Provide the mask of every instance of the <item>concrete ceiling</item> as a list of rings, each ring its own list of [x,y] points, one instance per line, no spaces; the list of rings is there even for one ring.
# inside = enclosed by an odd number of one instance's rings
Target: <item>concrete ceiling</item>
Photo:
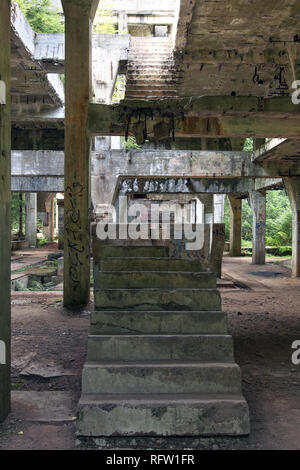
[[[288,95],[292,81],[299,77],[300,67],[300,0],[231,0],[181,0],[176,46],[179,71],[179,96],[219,95],[274,96]]]

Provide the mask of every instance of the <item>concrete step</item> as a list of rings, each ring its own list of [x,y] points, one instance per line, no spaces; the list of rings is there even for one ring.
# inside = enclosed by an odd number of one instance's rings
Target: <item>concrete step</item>
[[[82,393],[138,394],[143,393],[149,394],[154,393],[216,393],[237,394],[241,393],[241,377],[239,367],[233,363],[186,363],[171,361],[165,362],[138,362],[133,364],[119,363],[87,363],[84,365],[82,378]]]
[[[167,79],[150,79],[143,77],[138,77],[137,79],[133,79],[127,80],[127,87],[133,87],[137,85],[140,87],[142,86],[144,87],[147,85],[151,86],[150,87],[154,86],[156,88],[163,86],[164,87],[173,87],[177,84],[177,80]]]
[[[164,73],[168,73],[176,71],[177,69],[174,64],[164,63],[165,64],[157,63],[148,63],[143,65],[142,63],[132,62],[128,63],[128,71],[140,70],[144,73],[149,70],[160,70]]]
[[[109,335],[132,334],[227,334],[227,322],[226,313],[219,311],[122,311],[94,311],[91,315],[91,321],[90,334],[97,335],[105,334]]]
[[[220,435],[237,436],[249,434],[249,413],[247,404],[241,395],[166,395],[137,395],[117,396],[97,394],[83,394],[79,403],[79,409],[78,434],[84,436],[195,436],[216,436]]]
[[[178,94],[176,93],[172,94],[164,92],[156,95],[143,93],[136,94],[132,93],[130,93],[126,94],[125,98],[129,100],[146,100],[153,101],[153,102],[158,99],[173,99],[178,98]]]
[[[233,362],[233,344],[231,335],[91,335],[88,337],[87,358],[87,362],[108,361],[120,361],[124,362],[143,361],[162,361],[166,360],[207,362],[211,361],[220,362]]]
[[[126,98],[130,97],[132,99],[146,99],[155,100],[156,98],[160,98],[165,99],[169,97],[170,98],[174,98],[178,96],[178,95],[176,90],[172,91],[170,90],[166,91],[160,90],[149,90],[148,92],[144,91],[136,90],[137,89],[130,91],[126,92]]]
[[[189,310],[196,311],[200,309],[204,311],[221,310],[221,300],[220,295],[217,289],[178,289],[174,290],[168,289],[159,289],[147,288],[145,289],[95,289],[94,295],[95,309],[100,310],[108,309],[111,310],[118,309],[131,310]]]
[[[216,278],[215,274],[211,273],[178,272],[174,273],[164,272],[128,272],[124,271],[111,273],[101,271],[95,278],[95,284],[97,288],[106,289],[115,288],[126,289],[130,288],[141,289],[151,286],[151,288],[171,289],[182,288],[216,288]]]
[[[170,95],[171,94],[162,93],[164,94],[156,95],[158,96],[152,95],[141,94],[137,95],[133,94],[129,94],[125,96],[126,100],[135,100],[133,101],[140,100],[144,100],[153,101],[160,99],[173,99],[178,98],[178,94]]]
[[[120,271],[146,271],[183,272],[205,272],[205,269],[199,261],[173,258],[147,257],[121,257],[117,259],[113,258],[103,258],[99,260],[95,256],[94,264],[103,271],[117,272]]]
[[[153,81],[166,81],[170,80],[176,82],[177,84],[177,76],[175,72],[173,73],[163,73],[163,74],[158,71],[157,74],[154,70],[147,73],[138,73],[134,72],[127,75],[127,83],[132,81],[139,80],[148,81],[146,80]]]
[[[128,246],[103,246],[100,240],[93,243],[93,255],[95,259],[102,258],[111,258],[143,257],[152,257],[152,256],[164,258],[169,257],[169,248],[166,246]]]
[[[129,91],[137,91],[141,92],[141,91],[153,93],[155,92],[162,91],[164,92],[167,91],[171,92],[176,91],[175,85],[171,84],[155,84],[157,83],[150,84],[146,84],[142,81],[139,82],[141,83],[131,84],[127,85],[126,90]]]

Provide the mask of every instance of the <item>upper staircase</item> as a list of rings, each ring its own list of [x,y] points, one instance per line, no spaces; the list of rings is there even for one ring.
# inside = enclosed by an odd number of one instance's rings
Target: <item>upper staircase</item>
[[[128,59],[128,64],[125,99],[148,99],[177,98],[177,75],[173,55],[173,46],[170,38],[158,37],[131,37],[131,44]]]

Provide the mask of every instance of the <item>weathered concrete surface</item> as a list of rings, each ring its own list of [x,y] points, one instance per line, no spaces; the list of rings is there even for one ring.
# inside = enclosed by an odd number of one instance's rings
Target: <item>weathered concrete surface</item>
[[[292,277],[300,277],[300,178],[284,178],[284,182],[289,198],[291,206],[292,212]]]
[[[82,393],[105,394],[117,389],[119,394],[135,394],[170,393],[187,394],[191,393],[208,394],[212,393],[237,394],[241,393],[241,380],[239,367],[233,363],[206,363],[170,362],[153,363],[149,361],[144,362],[140,361],[133,364],[126,364],[126,362],[103,363],[86,363],[83,370]]]
[[[104,436],[119,435],[123,436],[150,435],[158,436],[185,435],[187,428],[189,436],[210,435],[247,435],[249,431],[249,421],[248,408],[242,396],[195,396],[177,395],[173,396],[169,394],[167,399],[165,395],[152,395],[137,396],[131,395],[119,397],[104,396],[100,398],[94,395],[83,395],[80,401],[78,431],[80,435],[91,436]]]
[[[241,246],[242,234],[241,230],[242,226],[242,200],[233,196],[229,196],[230,208],[230,252],[231,256],[241,256]]]
[[[82,395],[79,405],[78,433],[86,436],[115,435],[191,435],[191,422],[194,427],[196,409],[206,410],[208,419],[204,418],[203,411],[198,414],[198,424],[193,431],[204,432],[242,434],[249,431],[249,419],[247,406],[241,395],[241,380],[239,367],[234,363],[233,356],[232,338],[226,334],[226,319],[220,308],[219,294],[216,288],[216,274],[203,273],[200,252],[196,252],[197,260],[172,258],[172,240],[161,246],[129,246],[129,256],[121,258],[126,245],[117,246],[112,241],[101,241],[94,238],[94,286],[96,312],[91,315],[91,334],[88,339],[87,362],[84,366],[82,380]],[[216,412],[222,408],[231,412],[230,425],[227,418],[217,420],[224,425],[215,427]],[[132,430],[123,429],[123,420],[130,415],[132,420]],[[109,426],[107,419],[102,420],[103,408],[107,417],[115,417],[116,422]],[[129,283],[130,288],[121,288],[122,282]],[[183,282],[188,282],[189,288],[181,289]],[[174,413],[180,417],[180,428]],[[173,288],[168,289],[163,286],[165,282]],[[171,272],[165,272],[171,263]],[[157,281],[159,288],[152,288]],[[191,288],[194,281],[198,288]],[[241,407],[234,406],[239,400]],[[214,401],[214,412],[210,405]],[[209,240],[209,232],[204,232]],[[206,247],[206,259],[209,251]]]
[[[37,195],[33,193],[28,193],[25,197],[25,236],[30,248],[35,248],[37,240]]]
[[[154,136],[154,127],[164,121],[169,121],[170,135],[173,128],[175,137],[212,137],[216,138],[255,137],[259,138],[272,137],[282,137],[296,139],[300,138],[299,124],[300,112],[299,106],[294,105],[290,97],[266,99],[248,96],[244,97],[230,96],[201,96],[193,98],[150,100],[125,100],[115,105],[90,104],[88,112],[88,129],[91,135],[135,135],[135,129],[140,120],[146,120],[148,136]]]
[[[221,308],[221,304],[219,292],[215,289],[159,289],[146,288],[142,289],[103,289],[95,291],[95,301],[96,309],[100,310],[104,309],[145,310],[190,310],[194,311],[200,309],[205,311],[218,310]]]
[[[253,217],[253,227],[252,256],[252,263],[259,265],[265,264],[265,237],[266,215],[266,196],[265,191],[258,191],[254,190],[249,192],[250,200],[250,204],[252,209]]]
[[[293,40],[298,33],[298,23],[297,12],[299,8],[297,0],[284,0],[278,3],[267,0],[262,4],[259,0],[255,0],[250,4],[245,0],[234,2],[227,0],[220,2],[203,2],[195,0],[190,2],[181,2],[182,6],[180,13],[177,46],[179,53],[178,62],[181,72],[179,84],[179,91],[181,96],[217,95],[228,95],[277,96],[289,94],[289,86],[298,74],[299,66],[296,60],[299,44]],[[280,64],[283,70],[281,81],[276,74]],[[228,20],[224,26],[224,18]]]
[[[55,192],[55,193],[64,191],[64,177],[57,177],[35,176],[11,176],[11,190],[17,192],[30,192],[28,193],[37,192]]]
[[[64,225],[65,229],[64,258],[64,305],[69,307],[87,304],[90,297],[90,244],[89,235],[90,213],[90,143],[86,133],[87,106],[91,93],[91,32],[92,12],[98,2],[93,0],[86,0],[82,2],[73,2],[69,0],[62,0],[65,15],[66,33],[66,57],[65,61],[66,93],[65,151],[65,200]]]
[[[228,335],[162,335],[136,335],[123,335],[120,337],[117,335],[103,335],[89,336],[88,342],[87,357],[87,362],[104,361],[125,361],[123,362],[140,361],[172,360],[176,361],[229,362],[233,362],[233,350],[232,337]]]
[[[5,104],[0,104],[0,215],[0,303],[1,307],[0,312],[0,422],[5,419],[10,410],[10,337],[11,333],[10,318],[10,253],[11,249],[10,236],[10,201],[11,195],[10,191],[11,135],[11,107],[10,86],[11,82],[10,69],[10,28],[6,27],[10,24],[10,0],[3,0],[0,4],[0,42],[1,46],[0,63],[0,71],[1,79],[5,84]]]
[[[210,311],[206,312],[200,311],[168,311],[164,312],[156,311],[96,311],[92,313],[90,334],[97,335],[105,334],[109,335],[124,334],[211,334],[227,334],[226,317],[226,313],[219,311]]]
[[[148,284],[155,288],[169,289],[176,288],[211,288],[215,287],[215,275],[207,272],[201,273],[161,272],[151,272],[145,273],[141,272],[135,273],[137,272],[99,272],[99,278],[98,276],[99,285],[104,289],[114,288],[116,285],[121,289],[139,288],[144,289]]]

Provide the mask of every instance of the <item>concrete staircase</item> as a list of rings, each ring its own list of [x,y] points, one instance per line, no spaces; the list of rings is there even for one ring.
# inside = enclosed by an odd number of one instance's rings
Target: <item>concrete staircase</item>
[[[167,246],[110,246],[98,248],[94,242],[95,298],[96,311],[92,314],[90,335],[88,339],[87,361],[83,369],[82,384],[82,394],[79,406],[78,433],[85,436],[159,436],[244,435],[249,433],[248,407],[241,393],[241,379],[239,367],[234,363],[232,337],[227,334],[226,314],[221,311],[220,295],[216,289],[216,277],[213,273],[205,271],[198,261],[170,258]]]
[[[151,37],[131,37],[131,46],[128,59],[128,64],[125,99],[148,99],[177,98],[177,76],[173,56],[173,48],[171,38]]]

